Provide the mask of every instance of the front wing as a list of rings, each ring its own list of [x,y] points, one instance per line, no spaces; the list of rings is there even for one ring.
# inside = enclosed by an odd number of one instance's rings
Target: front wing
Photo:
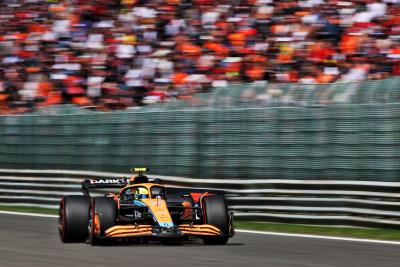
[[[115,238],[122,237],[172,237],[195,236],[222,236],[221,230],[212,225],[206,224],[197,225],[195,224],[182,224],[177,226],[169,228],[163,228],[155,227],[152,225],[120,225],[114,226],[110,228],[105,231],[105,237]]]

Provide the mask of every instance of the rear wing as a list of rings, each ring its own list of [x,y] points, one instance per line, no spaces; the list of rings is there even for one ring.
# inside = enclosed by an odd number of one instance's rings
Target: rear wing
[[[82,187],[83,194],[87,196],[89,196],[89,189],[96,188],[122,188],[128,185],[129,183],[129,179],[127,178],[107,178],[103,179],[86,179],[81,183]]]

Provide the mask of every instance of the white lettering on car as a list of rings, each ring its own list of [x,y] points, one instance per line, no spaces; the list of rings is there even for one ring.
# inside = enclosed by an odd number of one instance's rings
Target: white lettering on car
[[[110,183],[115,184],[121,183],[121,180],[119,179],[101,179],[97,180],[90,180],[90,183],[93,184],[106,184]]]

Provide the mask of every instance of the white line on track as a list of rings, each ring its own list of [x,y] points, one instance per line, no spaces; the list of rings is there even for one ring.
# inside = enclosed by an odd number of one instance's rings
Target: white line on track
[[[54,218],[58,218],[58,216],[56,215],[45,214],[35,213],[19,212],[4,211],[0,211],[0,214],[6,214],[15,215],[28,216],[39,217]]]
[[[387,241],[383,240],[365,239],[353,238],[339,237],[325,236],[319,235],[297,234],[287,233],[283,233],[264,231],[244,230],[240,229],[236,229],[235,232],[255,234],[270,235],[276,236],[295,237],[305,238],[324,239],[329,240],[348,241],[355,242],[374,243],[381,244],[400,245],[400,241]],[[32,213],[21,212],[1,211],[0,209],[0,214],[5,214],[25,216],[43,217],[50,218],[56,218],[59,216],[55,215],[46,214]]]
[[[400,245],[400,241],[389,241],[381,240],[369,239],[351,238],[341,237],[325,236],[319,235],[299,234],[283,233],[273,232],[263,231],[245,230],[238,229],[234,230],[237,232],[246,233],[256,234],[271,235],[277,236],[294,237],[308,238],[321,239],[333,240],[346,241],[356,242],[373,243],[385,244]]]

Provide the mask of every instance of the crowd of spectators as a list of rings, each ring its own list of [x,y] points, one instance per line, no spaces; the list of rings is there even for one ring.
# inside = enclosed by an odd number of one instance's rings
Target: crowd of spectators
[[[122,109],[155,102],[161,102],[172,98],[189,99],[194,93],[233,83],[255,83],[265,81],[272,83],[329,83],[337,81],[358,81],[366,79],[379,79],[400,74],[400,0],[359,0],[355,1],[317,0],[294,1],[284,0],[48,0],[0,0],[0,114],[29,112],[39,107],[68,103],[103,110]]]

